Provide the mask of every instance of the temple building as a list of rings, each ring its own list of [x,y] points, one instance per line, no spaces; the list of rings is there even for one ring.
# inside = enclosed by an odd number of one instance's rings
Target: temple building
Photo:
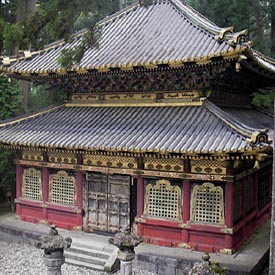
[[[54,86],[67,95],[64,104],[29,115],[0,122],[0,146],[16,151],[16,213],[19,219],[35,223],[55,224],[59,227],[90,232],[116,232],[126,225],[131,226],[146,243],[202,251],[232,254],[262,225],[269,219],[271,210],[271,197],[273,117],[252,104],[253,96],[257,91],[275,86],[275,61],[254,50],[248,38],[248,31],[234,32],[233,27],[221,28],[179,0],[158,0],[148,7],[138,2],[96,24],[99,31],[98,46],[87,49],[81,61],[69,69],[62,68],[58,60],[63,49],[72,49],[81,42],[85,31],[76,34],[70,42],[58,41],[39,51],[27,52],[16,58],[7,57],[2,60],[0,71],[10,77]]]

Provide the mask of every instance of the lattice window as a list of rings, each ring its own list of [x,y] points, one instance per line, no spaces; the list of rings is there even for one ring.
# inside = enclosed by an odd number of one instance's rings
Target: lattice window
[[[146,187],[146,193],[145,204],[144,215],[146,215],[162,219],[177,220],[182,220],[181,209],[181,190],[179,186],[171,186],[170,182],[166,180],[159,180],[154,184],[148,184]]]
[[[242,182],[240,181],[236,181],[234,184],[234,200],[233,215],[233,219],[235,223],[241,216],[241,212],[242,196],[241,197]]]
[[[76,199],[76,181],[75,177],[71,176],[68,175],[67,172],[63,171],[59,171],[54,175],[50,175],[50,188],[49,201],[54,203],[70,205],[75,205]]]
[[[254,176],[252,175],[248,175],[246,179],[246,187],[245,185],[246,193],[246,214],[254,208]]]
[[[270,194],[270,171],[267,167],[267,169],[259,171],[258,186],[258,204],[259,208],[263,208],[270,200],[271,199]]]
[[[25,199],[26,198],[34,200],[42,200],[42,180],[41,171],[37,170],[33,168],[28,168],[30,169],[24,169],[23,175],[22,190],[22,195]]]
[[[208,182],[201,185],[195,185],[192,192],[191,205],[191,220],[197,222],[203,223],[220,224],[224,224],[224,202],[223,191],[222,187],[218,186],[214,186],[214,184]]]

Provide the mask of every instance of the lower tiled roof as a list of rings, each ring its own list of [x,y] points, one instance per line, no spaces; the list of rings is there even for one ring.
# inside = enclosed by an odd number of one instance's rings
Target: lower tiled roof
[[[227,113],[206,100],[202,106],[121,107],[75,107],[63,106],[35,115],[1,124],[0,131],[0,144],[5,145],[73,149],[96,150],[108,150],[142,152],[214,153],[219,152],[236,152],[250,149],[246,139],[250,137],[253,131],[257,130],[257,125],[247,125],[234,119],[233,110]],[[261,117],[270,123],[271,118],[261,113]],[[260,113],[254,110],[254,116]]]

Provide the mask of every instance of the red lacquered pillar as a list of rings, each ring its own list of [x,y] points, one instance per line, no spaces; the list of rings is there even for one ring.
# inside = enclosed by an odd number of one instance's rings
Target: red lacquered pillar
[[[23,170],[21,165],[19,164],[17,164],[16,167],[16,199],[19,200],[22,196],[22,178]],[[22,212],[22,208],[21,204],[17,201],[16,208],[16,214],[19,216],[21,216]]]
[[[232,182],[226,182],[225,191],[225,224],[227,228],[233,228],[233,217],[234,197],[234,183]],[[232,249],[233,247],[233,235],[229,234],[226,234],[225,237],[225,247],[228,249]]]
[[[191,189],[191,185],[189,180],[184,180],[183,183],[183,199],[182,214],[182,218],[183,224],[186,224],[190,219],[190,203]],[[184,243],[188,243],[189,241],[189,233],[187,228],[183,228],[182,231],[182,242]]]
[[[76,182],[76,189],[77,187],[76,194],[76,201],[77,209],[80,211],[77,211],[77,226],[78,226],[82,227],[83,225],[82,211],[83,203],[83,174],[81,171],[77,171]]]
[[[43,179],[42,177],[43,183],[43,190],[42,194],[43,198],[43,204],[46,206],[46,202],[48,202],[49,196],[49,169],[47,167],[43,167],[42,171],[43,175]],[[45,207],[43,209],[43,218],[46,222],[48,219],[48,211],[47,207]]]
[[[137,181],[137,214],[136,218],[140,218],[142,216],[144,209],[144,179],[142,176],[138,176]],[[141,223],[137,223],[137,234],[138,236],[142,236],[143,228]]]

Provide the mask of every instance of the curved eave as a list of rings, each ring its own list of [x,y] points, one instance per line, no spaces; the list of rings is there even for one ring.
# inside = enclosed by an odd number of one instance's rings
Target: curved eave
[[[124,153],[135,154],[139,154],[143,155],[150,154],[171,155],[175,154],[184,156],[188,158],[196,157],[205,155],[206,156],[212,156],[221,157],[233,155],[231,156],[238,158],[242,155],[247,156],[251,156],[253,157],[260,153],[265,153],[272,154],[273,149],[271,145],[266,144],[255,147],[254,148],[249,146],[245,148],[233,150],[216,150],[218,151],[210,150],[192,150],[188,151],[168,150],[144,150],[134,149],[120,148],[98,147],[89,147],[81,146],[77,147],[67,146],[60,146],[57,144],[40,144],[7,142],[3,143],[1,141],[0,147],[13,149],[26,150],[52,151],[75,152],[85,152],[89,153],[94,152]]]
[[[216,58],[220,58],[228,61],[237,59],[239,55],[247,49],[246,45],[242,46],[239,46],[235,48],[230,48],[230,50],[225,52],[219,52],[205,56],[199,56],[195,57],[185,58],[181,60],[160,60],[149,62],[140,62],[124,64],[119,63],[117,64],[108,64],[100,66],[86,66],[82,67],[80,66],[71,68],[71,69],[58,68],[54,70],[19,70],[13,69],[9,67],[4,66],[0,66],[0,70],[7,75],[16,75],[24,77],[40,76],[41,77],[52,75],[65,75],[69,73],[74,73],[81,74],[86,73],[90,71],[95,71],[103,73],[113,70],[130,71],[136,68],[150,69],[154,69],[165,66],[172,68],[183,68],[186,66],[200,66],[211,65],[215,64]]]
[[[253,62],[248,63],[245,59],[243,62],[243,65],[257,72],[258,73],[270,78],[274,81],[274,85],[275,83],[275,60],[271,58],[266,56],[255,50],[250,48],[246,50],[245,55]]]

